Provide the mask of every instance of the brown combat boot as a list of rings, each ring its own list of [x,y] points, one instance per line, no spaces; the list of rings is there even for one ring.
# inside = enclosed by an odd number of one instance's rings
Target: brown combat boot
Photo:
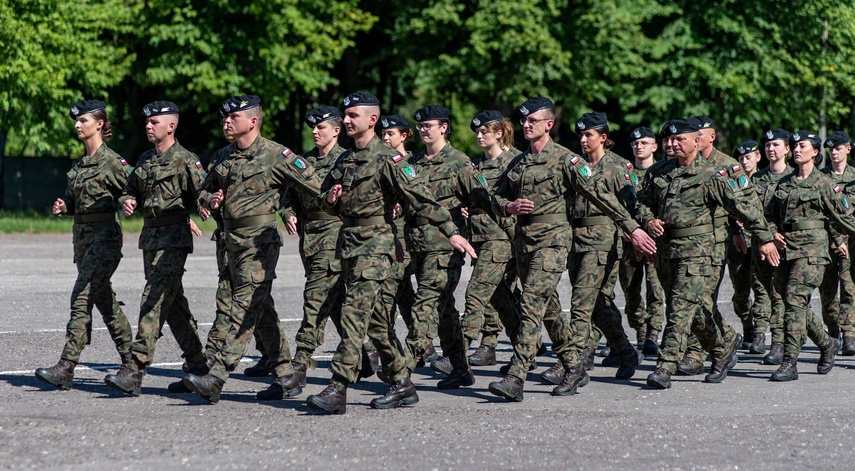
[[[817,366],[817,372],[820,374],[828,374],[834,366],[835,357],[839,350],[842,342],[836,338],[830,337],[826,344],[820,347],[821,354]]]
[[[55,365],[48,368],[40,368],[35,371],[35,376],[39,379],[55,386],[63,390],[70,390],[72,387],[74,372],[77,363],[62,359]]]
[[[755,331],[754,337],[749,348],[749,352],[753,354],[764,354],[766,349],[765,340],[765,333]]]
[[[435,372],[446,375],[450,375],[452,373],[453,367],[449,358],[444,356],[440,356],[430,362],[430,368]]]
[[[595,347],[588,346],[580,352],[580,359],[587,372],[594,369],[595,352]]]
[[[145,371],[135,371],[128,365],[123,365],[117,373],[107,375],[104,380],[107,385],[129,396],[139,396],[141,391],[141,385],[142,379],[145,374]]]
[[[275,378],[272,384],[265,390],[258,392],[256,396],[257,400],[265,401],[268,400],[280,400],[295,397],[302,392],[302,388],[300,384],[300,380],[296,373],[289,376]]]
[[[855,337],[847,336],[843,338],[842,356],[851,356],[855,355]]]
[[[784,346],[783,342],[775,342],[773,341],[770,348],[769,352],[764,356],[763,363],[767,365],[781,365],[783,360],[784,352]]]
[[[464,386],[471,386],[475,383],[475,379],[470,367],[465,369],[454,369],[450,375],[437,383],[437,388],[442,390],[453,389],[457,389]]]
[[[704,367],[703,363],[692,357],[688,356],[684,356],[684,357],[678,364],[678,373],[685,375],[697,375],[703,373]]]
[[[417,362],[416,367],[424,367],[425,365],[429,365],[432,361],[436,360],[439,356],[436,351],[435,347],[432,343],[427,346],[425,351],[423,355],[419,358]]]
[[[219,403],[224,381],[210,374],[199,376],[189,372],[183,379],[184,383],[188,388],[197,393],[205,400],[213,404]]]
[[[303,363],[299,362],[292,362],[292,366],[294,370],[294,376],[298,379],[300,387],[305,387],[307,383],[307,365]]]
[[[560,385],[553,389],[550,395],[557,396],[567,396],[576,394],[577,390],[590,382],[590,377],[587,373],[583,365],[580,363],[567,370]]]
[[[563,366],[561,362],[557,362],[544,372],[540,374],[540,378],[545,382],[557,385],[561,384],[564,376],[564,370]]]
[[[656,368],[654,372],[648,376],[646,382],[648,386],[658,389],[667,389],[671,387],[671,373],[667,370],[663,368]]]
[[[411,381],[410,377],[406,377],[391,385],[383,397],[376,398],[369,403],[371,407],[377,409],[389,409],[396,408],[403,405],[413,405],[419,402],[419,398],[415,386]]]
[[[524,381],[512,375],[506,375],[501,381],[489,383],[488,387],[489,391],[493,394],[515,402],[522,402],[524,397],[523,389]]]
[[[469,364],[475,366],[488,366],[497,364],[495,347],[480,345],[474,353],[468,357]]]
[[[307,405],[314,409],[333,414],[344,414],[346,411],[346,397],[347,387],[338,383],[330,383],[320,394],[307,396]]]
[[[770,380],[780,382],[798,380],[797,362],[797,358],[785,358],[782,362],[780,367],[772,374]]]

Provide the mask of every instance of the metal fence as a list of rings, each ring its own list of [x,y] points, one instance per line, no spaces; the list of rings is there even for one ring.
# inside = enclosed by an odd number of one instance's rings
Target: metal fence
[[[0,176],[2,176],[2,200],[0,200],[0,209],[8,209],[12,210],[23,209],[49,210],[56,198],[64,195],[66,187],[66,175],[72,164],[73,159],[50,157],[17,157],[3,156],[0,165]]]

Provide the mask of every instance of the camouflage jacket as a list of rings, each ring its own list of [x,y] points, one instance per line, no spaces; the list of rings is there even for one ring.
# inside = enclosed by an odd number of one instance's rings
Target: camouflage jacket
[[[638,225],[614,195],[600,189],[596,184],[602,176],[594,172],[584,159],[550,140],[540,154],[533,154],[530,149],[514,158],[507,171],[496,184],[493,195],[493,209],[496,214],[502,216],[506,215],[506,206],[518,198],[524,198],[534,202],[534,208],[531,214],[518,216],[514,242],[516,249],[523,254],[542,248],[563,245],[569,247],[572,240],[572,229],[567,219],[569,198],[574,190],[588,198],[619,225],[627,233],[637,229]],[[534,222],[539,218],[555,218],[547,222]]]
[[[843,186],[835,184],[828,176],[817,170],[812,171],[805,180],[799,180],[797,169],[781,178],[774,191],[771,211],[777,215],[773,230],[784,234],[787,247],[783,255],[788,261],[800,258],[814,258],[820,261],[829,261],[829,234],[830,222],[836,223],[834,228],[850,235],[855,234],[855,218],[853,218],[851,205],[843,192]]]
[[[681,167],[678,159],[662,161],[649,168],[639,195],[638,218],[644,227],[655,218],[664,222],[665,234],[660,238],[659,245],[660,256],[667,259],[695,257],[718,257],[714,224],[716,207],[721,206],[742,221],[745,229],[762,243],[772,241],[772,235],[760,208],[751,198],[746,197],[747,193],[754,194],[748,179],[738,181],[733,179],[727,168],[717,169],[712,163],[698,154],[689,166]]]
[[[408,161],[422,179],[427,188],[439,204],[449,211],[455,224],[463,237],[469,238],[468,228],[461,212],[462,207],[480,207],[485,210],[490,210],[490,198],[487,188],[488,184],[485,178],[473,167],[469,158],[450,144],[446,144],[433,158],[427,159],[424,152],[413,155]],[[449,251],[453,250],[447,237],[435,226],[430,224],[427,218],[421,217],[414,208],[408,204],[403,206],[405,211],[407,248],[410,252]]]
[[[113,213],[113,220],[82,223],[75,223],[73,227],[73,242],[77,247],[99,242],[114,242],[122,247],[122,232],[117,210],[119,206],[119,199],[126,185],[131,169],[126,161],[103,143],[91,157],[82,157],[74,161],[70,170],[67,174],[67,186],[65,196],[62,198],[66,205],[62,214],[79,215]]]
[[[363,149],[352,148],[345,152],[327,178],[323,186],[327,192],[334,184],[342,184],[342,194],[332,207],[343,218],[344,224],[341,230],[337,247],[337,258],[344,259],[362,255],[383,254],[395,257],[394,239],[395,234],[391,220],[393,208],[398,200],[420,216],[425,217],[447,237],[457,229],[448,211],[438,203],[421,178],[402,155],[382,143],[375,135]],[[383,223],[367,224],[365,218],[385,218]]]
[[[776,217],[772,210],[772,203],[774,191],[778,181],[784,176],[792,172],[793,168],[787,165],[782,173],[777,174],[771,173],[768,167],[758,171],[751,177],[751,182],[766,219],[769,224],[774,224],[777,222]],[[758,241],[750,240],[753,249],[758,246]]]
[[[590,220],[594,218],[602,218],[606,217],[605,213],[581,194],[575,193],[570,211],[571,221],[573,225],[573,252],[610,251],[615,248],[620,252],[622,247],[621,236],[613,220],[609,219],[606,223]],[[591,165],[593,172],[601,177],[596,180],[595,184],[599,192],[613,194],[630,213],[634,213],[637,198],[636,189],[638,179],[632,164],[611,151],[607,151],[597,164]]]
[[[230,146],[227,146],[216,151],[212,156],[208,165],[207,172],[205,175],[205,183],[203,183],[203,189],[209,178],[213,178],[210,172],[221,162],[227,159],[231,153]],[[225,232],[223,225],[223,218],[219,208],[216,210],[211,210],[211,217],[216,221],[216,227],[212,235],[211,241],[215,241],[224,240]],[[204,190],[200,191],[200,196],[203,194],[207,194]]]
[[[825,166],[822,170],[832,181],[835,185],[839,185],[842,189],[843,194],[851,201],[855,192],[855,168],[847,164],[842,174],[838,174],[834,173],[831,165]],[[830,229],[830,234],[831,248],[834,249],[845,243],[848,239],[846,235],[841,234],[836,230],[833,224]]]
[[[286,186],[290,185],[297,190],[315,196],[319,194],[320,182],[312,165],[303,158],[280,144],[259,135],[247,149],[239,149],[236,143],[232,143],[222,150],[229,155],[211,169],[199,197],[199,202],[209,209],[210,194],[222,190],[224,198],[220,207],[225,229],[226,240],[230,251],[239,251],[272,243],[282,244],[275,215]],[[268,221],[243,225],[247,217],[271,217]],[[237,227],[229,228],[230,223]]]
[[[747,182],[749,178],[742,168],[738,161],[717,149],[714,149],[708,160],[718,169],[723,169],[727,171],[729,179],[732,179],[742,186],[743,182]],[[727,212],[722,206],[716,208],[714,220],[716,243],[723,244],[723,243],[732,244],[728,227],[735,229],[737,227],[733,218],[728,217]],[[744,192],[743,196],[753,200],[755,199],[753,192]],[[724,260],[726,248],[722,247],[719,253],[720,259]],[[752,202],[759,204],[759,200]]]
[[[285,192],[279,213],[284,221],[293,216],[297,216],[301,256],[305,258],[324,250],[334,250],[342,223],[340,217],[326,212],[326,207],[316,198],[289,188]],[[322,159],[318,157],[318,149],[315,148],[303,154],[304,158],[315,167],[315,171],[319,180],[323,181],[335,165],[340,156],[345,152],[337,143],[327,156]]]
[[[516,219],[512,216],[500,217],[496,221],[494,215],[486,212],[482,209],[477,207],[468,208],[471,239],[474,242],[484,242],[492,240],[513,240]],[[486,180],[490,188],[493,188],[515,156],[521,152],[513,147],[501,153],[496,159],[491,160],[485,155],[474,160],[472,164]]]
[[[189,213],[194,207],[204,176],[202,165],[196,155],[184,148],[177,141],[168,149],[159,156],[153,148],[141,155],[130,177],[120,202],[130,199],[136,199],[138,209],[146,219],[166,217],[189,217]],[[144,227],[139,240],[139,249],[156,250],[169,247],[180,247],[192,249],[193,243],[189,225],[185,219],[183,223],[170,224],[157,227]]]

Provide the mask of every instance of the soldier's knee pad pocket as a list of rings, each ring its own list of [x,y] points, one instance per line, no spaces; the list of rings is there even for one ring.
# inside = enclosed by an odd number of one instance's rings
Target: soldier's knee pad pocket
[[[355,267],[356,273],[361,279],[375,281],[382,281],[387,279],[391,274],[391,263],[388,257],[362,257],[357,263]]]

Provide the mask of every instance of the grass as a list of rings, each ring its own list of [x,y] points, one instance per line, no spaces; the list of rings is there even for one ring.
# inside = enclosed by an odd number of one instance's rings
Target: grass
[[[0,210],[0,233],[4,234],[15,233],[71,233],[73,225],[72,217],[58,217],[46,212],[31,210]],[[134,233],[141,232],[143,225],[143,219],[139,214],[135,214],[132,218],[122,218],[123,232]],[[198,215],[191,215],[192,218],[202,231],[211,232],[217,227],[213,219],[209,219],[205,222],[201,221]]]

